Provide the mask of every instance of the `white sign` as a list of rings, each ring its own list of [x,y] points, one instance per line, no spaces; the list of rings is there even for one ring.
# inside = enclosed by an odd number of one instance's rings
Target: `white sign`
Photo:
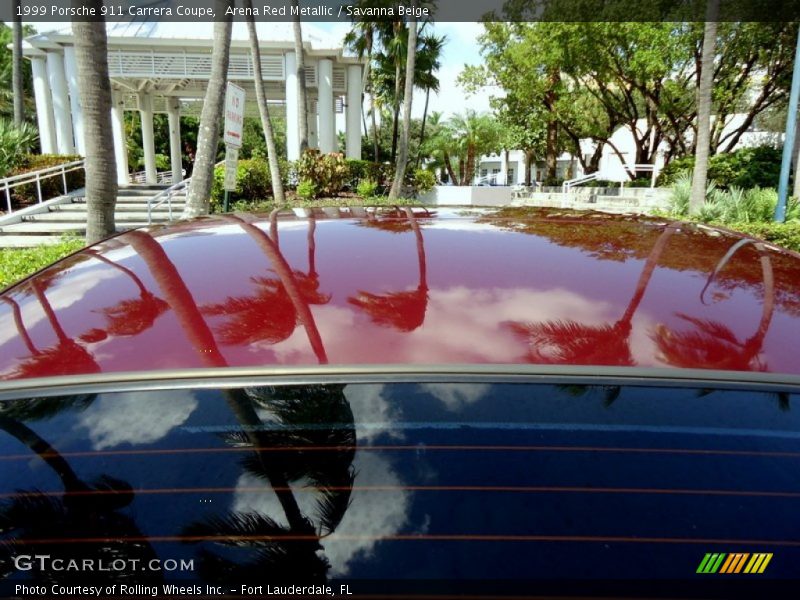
[[[236,191],[236,180],[238,161],[238,149],[229,145],[226,146],[225,167],[225,174],[223,188],[226,191]]]
[[[232,83],[228,82],[226,91],[225,106],[224,133],[224,143],[235,148],[240,148],[242,144],[242,137],[244,113],[245,101],[245,90],[237,85]]]

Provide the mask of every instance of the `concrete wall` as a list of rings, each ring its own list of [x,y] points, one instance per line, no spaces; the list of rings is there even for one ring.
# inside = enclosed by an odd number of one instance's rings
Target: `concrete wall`
[[[447,206],[466,206],[470,205],[479,206],[501,206],[510,205],[512,200],[512,187],[496,186],[435,186],[433,190],[421,196],[419,200],[424,204]]]

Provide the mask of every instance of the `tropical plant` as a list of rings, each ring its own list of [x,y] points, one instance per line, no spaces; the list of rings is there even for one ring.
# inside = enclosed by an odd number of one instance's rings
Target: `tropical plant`
[[[297,176],[299,180],[311,182],[316,187],[316,193],[326,196],[336,196],[348,181],[350,174],[350,168],[344,156],[340,153],[322,154],[318,149],[308,148],[302,154],[296,165]]]
[[[0,119],[0,177],[4,177],[13,169],[22,163],[26,155],[33,147],[38,137],[38,132],[33,126],[25,122],[16,125],[5,119]]]
[[[373,180],[369,179],[362,179],[358,184],[356,190],[358,195],[364,199],[369,198],[375,196],[377,191],[378,187],[377,183]]]
[[[298,196],[304,200],[312,200],[317,196],[318,192],[316,184],[312,181],[307,179],[303,179],[298,183],[296,191]]]
[[[115,233],[115,209],[117,190],[115,151],[111,130],[111,110],[112,102],[108,63],[106,28],[104,18],[89,21],[73,20],[79,93],[84,117],[86,190],[85,195],[87,211],[86,240],[90,245]],[[102,0],[89,0],[88,5],[99,15],[103,6]]]
[[[216,14],[221,16],[214,24],[213,43],[211,59],[211,73],[201,114],[196,155],[192,177],[192,184],[189,188],[182,218],[187,219],[208,213],[212,187],[214,166],[216,162],[218,144],[225,99],[232,27],[232,17],[226,14],[226,10],[231,4],[230,0],[216,0]]]

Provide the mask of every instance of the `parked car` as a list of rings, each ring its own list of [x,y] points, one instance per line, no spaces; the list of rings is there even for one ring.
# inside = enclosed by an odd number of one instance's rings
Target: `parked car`
[[[329,214],[212,217],[123,233],[60,261],[0,293],[0,573],[3,595],[20,594],[18,586],[45,586],[47,594],[66,594],[76,586],[118,586],[117,593],[147,595],[167,584],[194,586],[173,596],[295,593],[285,586],[330,586],[331,595],[518,597],[780,597],[796,594],[800,561],[800,256],[721,229],[655,219],[523,209],[351,209]]]

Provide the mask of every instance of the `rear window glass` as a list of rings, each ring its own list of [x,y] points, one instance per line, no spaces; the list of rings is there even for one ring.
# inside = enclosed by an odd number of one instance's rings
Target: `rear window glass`
[[[483,383],[257,386],[230,390],[180,389],[21,399],[0,403],[0,574],[5,596],[18,584],[121,583],[156,587],[171,583],[223,585],[229,593],[245,583],[298,584],[349,585],[352,594],[404,589],[418,593],[447,592],[466,582],[475,593],[528,593],[531,580],[544,590],[601,585],[637,586],[653,579],[705,592],[742,574],[736,589],[752,591],[797,578],[800,555],[800,412],[793,394],[689,388]],[[118,560],[116,570],[82,569],[84,559],[96,566]],[[54,560],[79,561],[79,569],[54,568]]]

